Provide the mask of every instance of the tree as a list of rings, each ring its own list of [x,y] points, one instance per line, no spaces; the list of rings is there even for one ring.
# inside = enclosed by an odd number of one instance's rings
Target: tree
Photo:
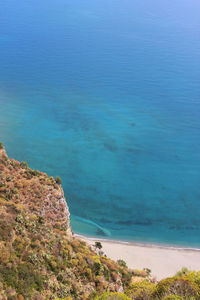
[[[99,242],[95,242],[95,248],[98,249],[102,249],[102,244]]]

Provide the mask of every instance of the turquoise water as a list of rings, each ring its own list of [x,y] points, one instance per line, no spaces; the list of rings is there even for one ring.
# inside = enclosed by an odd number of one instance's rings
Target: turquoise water
[[[45,171],[50,175],[62,177],[65,194],[70,208],[73,230],[78,233],[107,238],[141,242],[173,244],[188,246],[200,246],[200,191],[199,187],[200,173],[200,29],[200,0],[176,0],[172,1],[144,0],[100,0],[71,1],[63,0],[20,0],[1,1],[0,18],[0,138],[6,146],[9,156],[28,162],[31,167]]]

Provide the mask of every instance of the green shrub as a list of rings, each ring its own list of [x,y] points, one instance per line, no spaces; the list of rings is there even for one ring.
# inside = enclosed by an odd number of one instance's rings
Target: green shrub
[[[169,295],[163,298],[163,300],[183,300],[186,298],[180,297],[182,296],[172,295],[173,294]],[[188,300],[192,300],[191,296]],[[192,299],[194,300],[194,298]]]
[[[45,220],[43,216],[39,216],[38,219],[38,223],[43,224],[45,223]]]
[[[14,287],[16,286],[16,282],[17,274],[16,270],[13,268],[10,269],[5,266],[1,266],[0,269],[0,274],[3,280],[3,281],[5,287],[7,286]]]
[[[93,266],[93,270],[94,270],[96,276],[100,275],[101,272],[103,267],[101,264],[102,263],[95,262]]]
[[[44,279],[42,275],[37,272],[35,272],[32,265],[28,263],[23,263],[25,264],[21,264],[16,268],[11,268],[11,269],[5,266],[1,266],[0,269],[0,276],[2,277],[5,288],[7,287],[11,287],[15,289],[20,294],[28,296],[31,295],[32,290],[34,289],[38,291],[41,291],[43,287],[44,283]]]
[[[181,277],[187,275],[190,271],[189,272],[188,268],[184,267],[179,271],[177,272],[175,276],[180,276]]]
[[[186,271],[188,272],[186,276],[184,277],[186,277],[193,282],[200,288],[200,271],[196,272],[197,271]],[[182,276],[184,276],[183,274]]]
[[[151,299],[153,293],[155,289],[155,284],[152,283],[148,281],[143,280],[145,281],[137,282],[129,286],[125,292],[127,296],[128,296],[132,299],[141,300],[147,300]],[[154,297],[153,299],[155,299]]]
[[[151,269],[147,268],[142,269],[148,274],[146,275],[150,275],[151,273]]]
[[[118,262],[117,263],[122,267],[128,268],[127,267],[127,265],[125,261],[121,259],[120,259],[116,261]]]
[[[20,163],[21,167],[26,168],[28,168],[28,166],[27,162],[23,161]]]
[[[57,184],[61,185],[62,183],[62,179],[58,176],[56,176],[56,180],[55,178]]]
[[[32,264],[26,263],[18,266],[18,282],[16,282],[16,286],[15,287],[18,293],[19,293],[23,295],[31,295],[32,290],[34,289],[38,291],[41,291],[43,287],[44,283],[44,279],[42,275],[37,272],[35,272],[33,266],[31,265]]]
[[[98,296],[93,300],[130,300],[132,299],[128,297],[124,294],[115,292],[107,292],[99,296]]]
[[[36,170],[27,170],[25,173],[31,178],[34,176],[39,176],[40,174],[40,172]],[[25,163],[26,168],[28,168],[28,164],[25,162],[22,163],[24,164]]]
[[[185,299],[192,299],[193,296],[195,300],[196,299],[200,299],[200,289],[196,283],[190,278],[187,276],[179,277],[175,277],[169,278],[162,280],[158,283],[154,292],[152,295],[154,298],[152,299],[162,299],[172,294],[178,296],[185,297]]]
[[[3,144],[4,143],[0,142],[0,150],[3,149]]]

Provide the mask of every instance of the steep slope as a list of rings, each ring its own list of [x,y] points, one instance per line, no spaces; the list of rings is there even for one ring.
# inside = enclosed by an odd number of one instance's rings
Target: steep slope
[[[50,222],[54,227],[63,228],[70,234],[71,232],[69,222],[69,212],[67,204],[65,200],[63,191],[60,185],[58,185],[53,177],[50,178],[47,174],[28,168],[26,162],[19,162],[13,159],[9,159],[4,148],[0,149],[0,197],[1,197],[8,201],[12,201],[16,204],[24,205],[29,212],[42,217],[48,222]]]
[[[123,286],[127,285],[133,273],[125,268],[112,261],[104,256],[100,257],[85,242],[73,237],[70,226],[69,219],[69,211],[64,196],[63,190],[53,177],[50,178],[47,174],[30,169],[25,162],[19,162],[13,159],[9,159],[2,145],[0,145],[0,237],[0,299],[46,299],[65,298],[69,296],[73,299],[84,299],[93,298],[95,293],[103,291],[123,291]]]

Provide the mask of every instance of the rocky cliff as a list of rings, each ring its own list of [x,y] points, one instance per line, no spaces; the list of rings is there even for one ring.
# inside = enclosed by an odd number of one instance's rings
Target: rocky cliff
[[[42,172],[30,169],[25,162],[20,162],[10,158],[9,160],[3,145],[0,150],[0,197],[1,197],[8,201],[13,201],[14,203],[24,205],[27,211],[41,217],[55,227],[65,229],[70,236],[71,233],[69,217],[70,216],[68,207],[64,197],[64,193],[62,187],[58,184],[57,184],[55,179]]]
[[[123,291],[123,287],[128,283],[132,275],[131,271],[121,266],[104,256],[98,256],[96,252],[83,241],[76,238],[72,235],[69,219],[69,212],[62,188],[55,179],[42,172],[30,169],[25,162],[20,162],[13,159],[9,159],[3,146],[0,143],[0,299],[54,299],[58,298],[73,299],[93,299],[97,293],[105,291]]]

